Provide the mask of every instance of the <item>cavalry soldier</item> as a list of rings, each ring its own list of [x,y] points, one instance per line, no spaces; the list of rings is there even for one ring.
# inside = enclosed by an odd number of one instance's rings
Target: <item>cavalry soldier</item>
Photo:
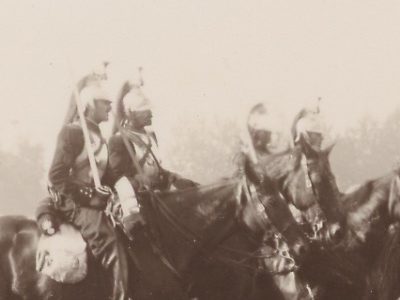
[[[249,114],[247,122],[247,128],[251,138],[251,141],[256,151],[261,154],[272,154],[280,151],[280,149],[283,145],[282,144],[281,136],[282,132],[276,116],[275,116],[268,111],[266,107],[263,103],[259,103],[252,108]]]
[[[85,119],[66,124],[62,129],[58,137],[55,154],[49,172],[49,178],[52,194],[51,201],[45,200],[37,210],[37,218],[39,226],[45,234],[53,234],[57,228],[54,217],[55,212],[65,220],[72,223],[81,233],[83,237],[88,244],[93,255],[101,264],[104,268],[112,287],[112,299],[117,300],[129,299],[127,293],[127,258],[121,243],[117,238],[113,227],[104,211],[111,194],[109,186],[113,186],[108,175],[108,163],[109,157],[106,143],[99,127],[100,123],[107,121],[111,110],[111,102],[100,80],[86,80],[87,85],[82,88],[79,94],[80,101],[84,109]],[[101,186],[95,187],[94,182],[93,168],[89,161],[89,149],[85,149],[85,142],[91,143],[99,176],[101,180]],[[85,141],[83,122],[86,122],[90,141]]]
[[[141,85],[136,85],[126,82],[121,90],[117,105],[117,111],[115,131],[119,130],[111,137],[109,142],[110,154],[110,166],[113,179],[116,182],[114,187],[118,194],[121,206],[123,216],[122,220],[126,233],[131,237],[133,227],[139,222],[144,223],[140,214],[138,200],[137,198],[141,191],[148,190],[169,190],[172,185],[177,189],[194,188],[197,184],[191,180],[183,178],[177,174],[164,169],[160,159],[157,139],[155,133],[148,128],[152,125],[152,112],[149,99],[142,92]]]
[[[282,151],[284,144],[282,137],[282,133],[276,117],[271,114],[263,103],[259,103],[252,107],[249,113],[246,124],[246,128],[241,140],[241,150],[237,158],[238,172],[243,173],[246,163],[249,163],[248,158],[255,164],[259,157],[267,157],[278,152]]]

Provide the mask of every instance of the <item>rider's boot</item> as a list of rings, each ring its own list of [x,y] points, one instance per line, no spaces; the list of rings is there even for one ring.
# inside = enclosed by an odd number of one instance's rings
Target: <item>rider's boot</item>
[[[128,264],[126,252],[125,252],[121,243],[117,243],[114,245],[110,245],[110,248],[107,254],[103,256],[102,261],[102,265],[106,267],[106,271],[111,284],[112,294],[110,300],[129,300],[128,283]]]

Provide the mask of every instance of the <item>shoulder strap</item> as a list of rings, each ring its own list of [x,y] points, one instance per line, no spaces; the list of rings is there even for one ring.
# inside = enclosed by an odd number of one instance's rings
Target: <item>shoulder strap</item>
[[[139,161],[138,161],[136,156],[134,150],[133,146],[132,146],[127,137],[126,134],[125,130],[120,125],[119,129],[121,136],[125,146],[132,161],[133,166],[139,174],[142,174],[143,172],[142,168]]]
[[[133,134],[131,134],[128,136],[136,141],[134,142],[137,142],[145,147],[148,154],[150,154],[153,158],[157,166],[160,170],[163,170],[157,158],[152,150],[152,147],[151,140],[149,144],[147,144],[141,139],[137,136]],[[128,139],[127,134],[128,133],[124,132],[126,139]],[[156,142],[158,142],[157,141],[154,134],[153,136],[154,138]],[[121,127],[121,134],[124,130],[123,127],[122,129]],[[149,136],[153,134],[145,133]],[[146,154],[143,156],[146,157]],[[128,142],[127,140],[128,144],[131,144]]]

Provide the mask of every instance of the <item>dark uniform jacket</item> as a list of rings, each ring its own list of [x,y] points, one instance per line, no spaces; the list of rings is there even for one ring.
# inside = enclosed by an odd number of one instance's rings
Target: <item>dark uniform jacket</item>
[[[125,144],[121,134],[117,133],[112,136],[109,141],[109,150],[110,154],[109,159],[110,171],[109,173],[114,183],[124,176],[131,182],[132,186],[136,189],[138,185],[135,180],[135,176],[139,173],[133,162],[130,154]],[[138,148],[142,146],[146,147],[140,137],[134,139],[130,138],[133,136],[127,136],[126,142],[127,141],[140,166],[146,175],[148,175],[146,166],[152,168],[152,172],[155,173],[156,177],[161,177],[154,180],[154,185],[158,187],[164,183],[157,181],[164,175],[168,175],[168,172],[161,168],[160,161],[156,162],[155,152],[152,155],[150,151],[145,149],[145,153],[140,154],[136,153]],[[154,144],[146,145],[154,150],[154,148],[157,144],[156,135],[152,132],[148,133],[148,137],[152,142]]]
[[[59,134],[53,160],[49,172],[49,178],[50,188],[53,192],[53,201],[56,198],[61,201],[65,198],[71,198],[75,202],[81,204],[89,203],[94,193],[94,184],[90,169],[89,161],[85,150],[83,132],[79,123],[72,123],[64,126]],[[112,186],[112,182],[108,170],[108,151],[107,146],[101,134],[100,129],[96,124],[87,119],[87,124],[91,139],[92,145],[95,153],[96,161],[103,186],[104,185]],[[39,206],[36,212],[37,219],[43,214],[48,212],[52,212],[54,206],[50,199],[45,199]]]

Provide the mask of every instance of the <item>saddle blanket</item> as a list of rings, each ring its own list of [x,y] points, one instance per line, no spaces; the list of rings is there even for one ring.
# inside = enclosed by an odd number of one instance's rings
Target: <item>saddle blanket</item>
[[[36,257],[36,270],[50,277],[58,282],[67,283],[76,283],[82,280],[86,277],[88,270],[86,244],[79,231],[69,224],[62,224],[57,232],[51,236],[42,235],[39,239]]]

